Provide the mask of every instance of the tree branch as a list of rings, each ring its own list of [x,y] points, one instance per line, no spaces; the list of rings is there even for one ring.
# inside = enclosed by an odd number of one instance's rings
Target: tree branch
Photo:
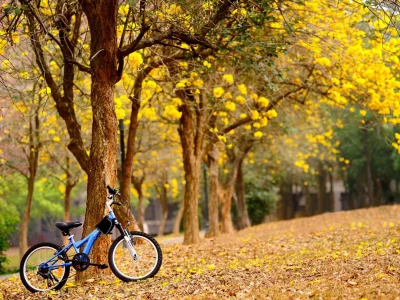
[[[225,1],[216,13],[201,29],[199,33],[199,36],[204,37],[222,20],[228,15],[230,9],[234,2],[237,2],[237,0],[225,0]]]
[[[66,62],[72,64],[76,65],[80,71],[87,72],[85,73],[91,74],[91,68],[87,67],[88,66],[85,66],[78,62],[70,59],[67,59]]]
[[[64,120],[71,139],[68,148],[73,154],[84,171],[87,173],[89,172],[89,157],[84,148],[81,133],[81,128],[77,120],[72,99],[68,97],[62,97],[55,81],[46,62],[42,48],[39,42],[39,38],[34,23],[34,18],[30,11],[26,12],[28,21],[28,25],[32,47],[36,57],[36,61],[49,88],[50,88],[52,97],[56,104],[56,108],[59,114]]]

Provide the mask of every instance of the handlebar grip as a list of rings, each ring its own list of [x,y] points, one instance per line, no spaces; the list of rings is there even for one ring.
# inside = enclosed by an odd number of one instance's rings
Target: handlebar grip
[[[109,193],[109,194],[114,195],[115,195],[119,192],[115,189],[112,189],[111,187],[107,185],[107,189]]]

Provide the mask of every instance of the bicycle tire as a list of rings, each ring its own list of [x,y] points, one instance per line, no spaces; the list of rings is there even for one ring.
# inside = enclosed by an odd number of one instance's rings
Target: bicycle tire
[[[145,276],[141,276],[137,277],[128,276],[119,270],[118,266],[116,266],[115,261],[115,257],[116,247],[121,244],[124,239],[122,235],[115,240],[112,244],[109,251],[108,259],[110,267],[115,276],[123,281],[128,282],[134,282],[139,280],[143,280],[154,277],[158,272],[162,264],[162,251],[160,246],[156,240],[148,234],[141,232],[130,232],[131,238],[139,237],[144,239],[152,245],[156,252],[156,262],[150,272],[146,273]]]
[[[21,260],[20,267],[20,277],[23,284],[29,291],[33,293],[37,292],[41,292],[53,290],[58,290],[62,288],[65,284],[69,276],[70,270],[70,266],[64,266],[65,271],[62,276],[61,280],[55,285],[48,289],[38,289],[33,286],[28,278],[26,278],[26,272],[25,270],[27,261],[34,252],[38,249],[43,248],[54,249],[55,254],[60,248],[59,246],[52,243],[43,243],[37,244],[31,247],[24,255]],[[62,253],[62,257],[66,259],[68,258],[66,254]]]

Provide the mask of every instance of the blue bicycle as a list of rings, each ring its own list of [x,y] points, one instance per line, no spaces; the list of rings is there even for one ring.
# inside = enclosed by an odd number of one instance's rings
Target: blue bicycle
[[[106,204],[109,212],[109,216],[105,216],[103,220],[97,225],[95,230],[83,239],[75,243],[74,236],[70,234],[70,230],[83,224],[79,222],[58,222],[54,225],[61,230],[63,235],[68,237],[69,242],[67,246],[61,247],[51,243],[40,243],[30,248],[24,255],[21,261],[20,268],[20,277],[25,287],[32,292],[40,292],[61,289],[67,281],[71,267],[79,272],[85,271],[89,266],[93,266],[104,269],[109,267],[105,264],[95,264],[90,262],[89,254],[95,242],[101,234],[110,234],[114,226],[118,229],[121,235],[113,242],[110,248],[108,256],[108,262],[113,273],[120,279],[126,282],[142,280],[153,277],[160,269],[162,262],[162,252],[160,247],[156,240],[150,236],[142,232],[130,232],[121,225],[116,218],[112,209],[112,205],[122,205],[115,200],[115,196],[119,195],[118,191],[107,186],[109,194]],[[74,256],[70,256],[68,252],[72,247],[75,252]],[[85,245],[83,252],[78,250]]]

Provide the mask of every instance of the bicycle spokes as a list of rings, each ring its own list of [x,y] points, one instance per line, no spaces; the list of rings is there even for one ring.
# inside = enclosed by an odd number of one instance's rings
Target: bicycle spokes
[[[118,242],[113,250],[113,263],[117,271],[127,278],[132,280],[136,280],[144,278],[150,274],[156,267],[159,257],[157,250],[153,243],[147,238],[140,236],[134,236],[130,239],[122,239]]]

